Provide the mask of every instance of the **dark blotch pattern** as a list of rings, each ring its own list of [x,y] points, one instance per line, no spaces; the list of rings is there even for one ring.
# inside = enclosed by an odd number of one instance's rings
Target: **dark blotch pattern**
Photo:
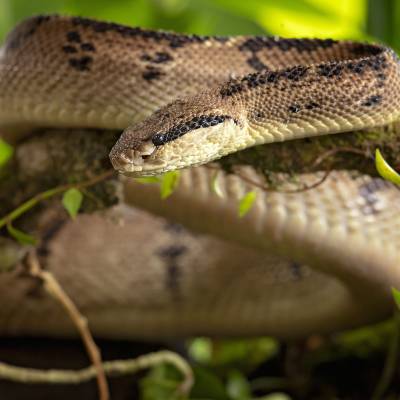
[[[301,111],[301,109],[300,105],[296,104],[292,104],[294,105],[289,106],[289,112],[293,113],[297,113]]]
[[[365,70],[370,69],[377,72],[381,73],[385,69],[388,67],[387,61],[385,55],[378,55],[369,58],[358,61],[353,62],[349,62],[346,64],[347,68],[350,72],[358,74],[362,74]]]
[[[81,43],[81,38],[80,34],[76,31],[69,31],[66,36],[68,41],[70,42],[77,43]]]
[[[250,74],[246,76],[240,80],[232,80],[228,82],[220,89],[220,93],[222,97],[227,97],[232,96],[242,91],[247,88],[255,88],[261,85],[270,84],[276,83],[282,78],[292,81],[297,82],[304,78],[307,75],[308,67],[298,66],[297,66],[281,71],[265,71],[257,73]]]
[[[324,63],[320,64],[315,67],[308,67],[299,65],[285,70],[271,71],[266,70],[250,74],[241,79],[232,79],[221,87],[220,91],[221,97],[226,97],[233,96],[247,89],[255,88],[261,85],[272,83],[276,83],[281,80],[285,79],[293,82],[297,82],[305,78],[311,69],[311,73],[328,78],[336,78],[340,77],[345,73],[363,74],[367,69],[373,71],[377,78],[377,86],[381,88],[386,77],[384,70],[388,67],[387,54],[382,54],[383,48],[367,45],[361,45],[357,47],[357,52],[361,52],[361,48],[366,58],[360,60]],[[326,46],[332,45],[335,41],[323,41],[283,40],[284,45],[280,44],[280,49],[284,51],[287,48],[295,47],[295,44],[301,45],[297,42],[307,43],[306,48],[311,50]],[[264,46],[271,46],[271,39],[265,38],[251,38],[242,44],[240,50],[248,50],[253,53],[253,57]],[[279,89],[283,91],[288,89],[288,85],[280,85]],[[278,46],[278,42],[272,40],[273,44]],[[311,105],[311,108],[305,107],[308,109],[317,108]],[[372,55],[367,52],[371,51]]]
[[[301,280],[303,277],[302,265],[296,262],[292,262],[290,265],[290,269],[292,274],[292,277],[296,280]]]
[[[158,31],[153,31],[142,29],[138,27],[134,28],[113,23],[97,21],[91,19],[78,17],[71,18],[73,26],[80,26],[89,28],[98,33],[114,32],[124,37],[140,37],[144,39],[149,39],[157,42],[166,41],[171,48],[179,48],[188,44],[201,43],[211,39],[222,41],[226,39],[217,37],[190,35],[183,35],[174,33]]]
[[[141,56],[141,60],[145,61],[146,62],[157,64],[166,63],[173,60],[173,58],[169,53],[163,52],[156,52],[154,56],[152,56],[146,53]]]
[[[164,75],[164,73],[157,69],[153,67],[147,67],[145,71],[143,72],[142,76],[146,81],[150,81],[158,79],[163,75]]]
[[[44,23],[50,20],[52,18],[49,16],[40,15],[30,19],[23,30],[14,33],[10,39],[7,44],[8,48],[12,49],[16,49],[20,47],[23,42],[35,33],[38,28]]]
[[[229,97],[241,92],[244,90],[244,86],[240,81],[236,80],[229,80],[225,85],[224,84],[220,90],[220,93],[222,97]]]
[[[331,47],[336,41],[329,39],[322,40],[320,39],[283,39],[281,38],[277,39],[266,37],[259,36],[257,37],[253,37],[248,39],[238,47],[240,51],[249,51],[255,53],[265,48],[271,49],[276,47],[283,51],[288,51],[294,49],[300,52],[308,52],[317,50],[323,48],[323,49]]]
[[[88,71],[91,63],[92,63],[93,59],[91,57],[87,56],[84,56],[80,58],[73,58],[69,59],[69,62],[70,66],[79,71]]]
[[[158,254],[162,257],[172,260],[174,260],[185,253],[186,249],[186,247],[178,245],[171,245],[173,246],[166,247],[160,250]]]
[[[373,45],[361,43],[357,44],[354,44],[352,48],[352,52],[357,55],[361,56],[365,54],[373,55],[377,55],[381,53],[381,49],[378,47]]]
[[[167,247],[162,248],[158,253],[158,254],[166,263],[167,272],[166,276],[166,280],[165,284],[171,291],[177,301],[179,298],[179,284],[180,276],[179,259],[187,252],[187,248],[182,245],[172,245]]]
[[[247,60],[247,63],[253,68],[257,71],[261,71],[267,69],[267,66],[255,55],[252,56],[252,57]]]
[[[70,66],[75,69],[79,71],[86,71],[90,70],[90,66],[93,62],[93,58],[86,53],[92,53],[96,51],[95,47],[92,43],[86,42],[82,43],[82,39],[80,34],[75,31],[69,31],[66,35],[66,40],[70,43],[62,46],[62,51],[67,54],[77,54],[77,56],[69,59],[68,61]],[[78,54],[81,53],[81,56]]]
[[[193,130],[207,127],[214,126],[221,123],[230,118],[229,116],[223,115],[202,115],[193,118],[189,121],[179,124],[175,126],[166,132],[162,133],[158,133],[153,136],[152,141],[155,146],[160,146],[166,143],[174,140]]]
[[[342,72],[343,72],[344,66],[340,64],[333,62],[331,63],[318,65],[317,70],[318,75],[323,76],[328,78],[337,77],[341,76]]]
[[[281,72],[280,73],[281,76],[290,80],[295,81],[299,81],[304,78],[308,70],[308,68],[306,67],[300,66],[296,66],[292,68],[290,68]]]
[[[33,18],[33,20],[35,27],[37,27],[41,25],[46,22],[48,22],[51,18],[51,16],[47,15],[40,15],[38,16]]]
[[[366,107],[374,106],[380,104],[382,100],[382,96],[378,95],[374,95],[372,96],[371,96],[362,103],[363,106],[368,106]]]
[[[307,109],[308,110],[312,110],[320,107],[321,106],[317,103],[313,101],[310,102],[305,105],[306,110]]]

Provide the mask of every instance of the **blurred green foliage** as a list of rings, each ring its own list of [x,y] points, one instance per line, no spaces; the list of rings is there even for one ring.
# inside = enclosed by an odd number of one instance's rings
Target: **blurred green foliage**
[[[0,167],[6,163],[11,157],[13,153],[13,148],[8,144],[0,138]]]
[[[269,34],[300,37],[304,36],[365,39],[379,39],[396,48],[400,49],[400,2],[396,0],[337,0],[333,1],[319,0],[187,0],[96,0],[42,0],[38,1],[16,0],[1,0],[0,5],[0,39],[16,24],[16,22],[30,15],[41,13],[57,13],[87,16],[138,26],[204,34]]]

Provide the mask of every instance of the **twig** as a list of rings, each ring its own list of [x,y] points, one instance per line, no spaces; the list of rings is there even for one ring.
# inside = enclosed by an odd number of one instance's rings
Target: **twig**
[[[270,192],[287,193],[287,194],[304,192],[315,188],[321,185],[329,176],[332,171],[331,169],[327,169],[321,179],[314,183],[310,185],[306,185],[301,188],[297,189],[293,189],[285,190],[273,188],[269,187],[269,186],[258,183],[236,171],[232,173],[242,180],[266,192]],[[338,148],[332,149],[325,152],[321,155],[313,162],[312,166],[315,167],[322,163],[326,159],[331,157],[339,153],[350,153],[362,155],[366,157],[365,151],[356,148],[346,147],[340,147]],[[213,165],[207,164],[205,166],[209,169],[215,169],[217,172],[221,169]]]
[[[165,350],[140,356],[134,359],[109,361],[102,364],[102,368],[105,373],[110,376],[117,376],[131,374],[141,370],[146,369],[163,362],[172,364],[176,369],[180,371],[184,378],[184,380],[179,389],[182,394],[188,394],[193,384],[193,374],[188,362],[177,354],[170,351]],[[93,366],[79,370],[41,370],[12,366],[0,361],[0,378],[6,379],[22,383],[28,383],[33,384],[40,383],[63,384],[79,384],[94,378],[97,374],[97,369]]]
[[[257,187],[266,192],[270,192],[285,193],[289,194],[296,193],[304,192],[315,188],[322,184],[329,176],[332,171],[327,169],[321,179],[310,185],[304,185],[303,187],[296,189],[289,189],[285,190],[281,189],[274,189],[270,188],[265,185],[260,184],[253,180],[245,176],[238,172],[233,173],[243,181],[248,183],[253,186]]]
[[[33,250],[28,253],[28,258],[27,258],[30,274],[42,280],[45,288],[50,295],[58,301],[67,312],[69,316],[77,328],[80,334],[96,374],[99,392],[99,396],[100,400],[109,400],[109,391],[105,373],[102,364],[100,352],[96,345],[89,329],[87,319],[82,315],[55,278],[54,275],[49,272],[42,269],[37,258],[35,251]]]
[[[365,157],[367,157],[365,151],[356,148],[346,147],[338,147],[327,151],[323,153],[318,157],[316,159],[313,163],[312,165],[315,167],[322,163],[325,159],[329,158],[339,153],[351,153],[361,155]]]
[[[52,189],[42,192],[36,195],[19,206],[4,217],[0,219],[0,229],[20,216],[35,206],[40,202],[63,192],[69,189],[73,188],[80,189],[85,188],[91,186],[108,178],[115,174],[115,170],[109,170],[104,173],[100,175],[94,177],[86,181],[80,183],[72,184],[68,184],[62,185]]]
[[[285,193],[288,194],[303,192],[313,189],[324,183],[329,176],[332,170],[326,170],[323,175],[321,179],[310,185],[304,185],[303,187],[296,189],[281,189],[273,188],[255,181],[242,174],[236,170],[232,172],[233,175],[238,177],[241,180],[255,187],[256,187],[265,192]],[[217,172],[220,171],[220,168],[210,165],[205,165],[206,168],[213,170]]]

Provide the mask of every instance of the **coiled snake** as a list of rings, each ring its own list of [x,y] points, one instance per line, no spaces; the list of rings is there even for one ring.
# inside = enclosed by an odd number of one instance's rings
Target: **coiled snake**
[[[191,228],[222,237],[241,245],[231,245],[173,230],[157,234],[161,223],[135,211],[126,211],[127,225],[119,230],[97,216],[83,216],[60,233],[65,248],[77,241],[99,255],[91,264],[54,243],[51,263],[88,316],[95,334],[114,337],[150,337],[199,334],[216,335],[274,334],[289,337],[317,331],[325,332],[378,319],[391,311],[390,287],[400,285],[400,193],[394,186],[375,177],[337,169],[317,188],[288,194],[289,182],[273,193],[258,189],[253,209],[243,219],[237,216],[237,202],[252,186],[246,181],[222,172],[218,178],[222,197],[216,196],[210,186],[216,172],[204,167],[183,169],[179,186],[169,200],[162,202],[156,188],[122,177],[124,202],[176,220]],[[3,136],[11,141],[35,127],[126,129],[109,154],[114,167],[125,175],[151,175],[205,163],[251,146],[306,137],[391,125],[400,115],[400,63],[394,52],[384,46],[332,40],[249,37],[200,37],[153,31],[75,17],[44,16],[27,19],[10,33],[0,54],[0,125]],[[65,323],[37,321],[42,312],[38,303],[10,318],[11,310],[2,312],[0,332],[70,334]],[[166,288],[156,282],[165,274],[155,253],[158,241],[173,241],[175,252],[162,256],[171,260],[187,257],[177,279],[177,265],[168,268],[176,282]],[[251,167],[242,171],[251,180],[261,182],[264,176]],[[318,172],[299,174],[298,179],[305,183],[315,181]],[[4,293],[13,299],[8,278],[3,277]],[[105,260],[114,247],[114,258],[111,268]],[[121,244],[126,240],[135,243],[134,248]],[[97,238],[84,242],[90,231]],[[282,261],[282,257],[296,262]]]

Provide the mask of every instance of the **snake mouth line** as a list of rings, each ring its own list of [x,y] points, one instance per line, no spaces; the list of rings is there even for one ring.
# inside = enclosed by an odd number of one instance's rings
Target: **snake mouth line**
[[[155,153],[156,147],[153,143],[149,142],[145,142],[139,149],[127,149],[122,151],[116,155],[114,155],[111,159],[112,164],[114,168],[121,172],[136,173],[144,171],[152,170],[156,168],[160,168],[164,163],[163,161],[152,158],[151,156]]]

